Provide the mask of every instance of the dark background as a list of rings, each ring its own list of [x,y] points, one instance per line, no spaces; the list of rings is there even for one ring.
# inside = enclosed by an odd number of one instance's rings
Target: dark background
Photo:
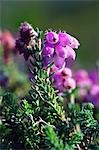
[[[99,2],[98,0],[88,1],[85,0],[81,1],[80,0],[76,1],[72,0],[66,1],[59,0],[61,1],[52,1],[45,0],[47,1],[37,0],[0,0],[0,16],[1,29],[8,29],[14,32],[16,32],[18,27],[19,26],[21,22],[26,21],[30,22],[35,28],[36,26],[43,30],[50,28],[58,30],[58,29],[65,30],[72,35],[78,38],[81,44],[81,45],[77,51],[77,64],[82,67],[86,68],[90,68],[95,67],[95,63],[99,58]]]

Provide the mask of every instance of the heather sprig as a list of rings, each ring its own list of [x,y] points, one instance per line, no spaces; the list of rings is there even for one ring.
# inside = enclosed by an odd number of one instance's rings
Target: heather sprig
[[[24,55],[24,58],[30,62],[29,67],[31,71],[32,75],[31,80],[31,88],[28,93],[24,99],[20,99],[9,93],[4,94],[1,100],[1,104],[0,106],[2,110],[1,114],[2,118],[1,123],[1,141],[3,146],[6,145],[7,149],[32,149],[43,150],[41,149],[50,150],[71,150],[78,149],[76,150],[85,149],[91,149],[92,146],[97,147],[98,143],[97,139],[99,134],[98,133],[99,128],[98,123],[93,116],[93,104],[84,104],[80,105],[75,103],[74,96],[74,91],[76,86],[70,68],[67,67],[67,62],[69,57],[75,60],[75,51],[72,49],[77,49],[80,43],[76,39],[65,32],[59,32],[49,31],[45,33],[37,29],[34,30],[31,25],[26,22],[21,24],[19,32],[19,37],[16,42],[16,47],[20,53]],[[4,134],[2,129],[6,129]],[[60,91],[60,86],[63,87]]]

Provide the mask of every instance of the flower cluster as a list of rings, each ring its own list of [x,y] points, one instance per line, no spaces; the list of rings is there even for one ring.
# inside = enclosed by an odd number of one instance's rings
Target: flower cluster
[[[36,39],[38,36],[37,32],[35,31],[29,23],[25,22],[21,24],[19,32],[19,36],[17,40],[16,41],[16,48],[19,52],[19,53],[24,55],[25,60],[29,60],[28,59],[31,54],[32,56],[33,50],[35,47],[36,43]]]
[[[56,70],[58,69],[54,66],[50,69],[50,73],[53,73],[54,71],[54,73],[51,78],[52,83],[54,87],[58,90],[60,91],[58,92],[65,92],[65,91],[74,89],[76,87],[76,83],[74,79],[72,77],[72,73],[71,69],[67,68],[66,67],[60,70]]]
[[[90,79],[87,71],[83,69],[78,70],[75,74],[74,72],[74,78],[77,84],[79,91],[79,95],[83,100],[84,98],[87,94],[87,93],[90,88],[92,84],[92,83],[91,79]]]
[[[74,74],[74,78],[78,87],[79,95],[80,99],[90,101],[94,103],[94,105],[99,106],[99,80],[98,76],[99,72],[97,71],[93,71],[87,72],[86,70],[82,69],[78,71]]]
[[[42,52],[43,63],[45,68],[51,63],[53,63],[52,68],[50,70],[51,73],[54,73],[51,78],[51,79],[53,86],[61,92],[63,92],[67,90],[74,89],[76,86],[74,79],[72,77],[72,73],[70,69],[69,68],[71,64],[75,59],[76,58],[76,54],[74,50],[75,49],[77,49],[80,44],[79,43],[77,39],[71,36],[65,32],[61,32],[61,31],[57,33],[52,31],[50,31],[45,34],[45,40],[43,45],[44,45]]]
[[[66,66],[67,67],[71,64],[67,64],[70,63],[72,62],[68,60],[75,60],[76,54],[74,50],[72,49],[77,49],[80,44],[79,43],[77,39],[71,36],[65,32],[61,32],[61,31],[58,33],[51,31],[50,31],[46,33],[45,36],[44,48],[43,49],[42,54],[44,65],[45,67],[52,62],[54,62],[55,66],[59,69],[61,69],[61,68]]]

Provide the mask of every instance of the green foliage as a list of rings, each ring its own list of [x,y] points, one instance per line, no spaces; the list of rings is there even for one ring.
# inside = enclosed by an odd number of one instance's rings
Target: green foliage
[[[83,134],[81,132],[77,132],[74,134],[69,142],[64,144],[62,140],[62,139],[59,138],[53,129],[54,128],[48,127],[47,126],[46,131],[47,139],[50,141],[51,145],[51,149],[57,150],[61,150],[59,149],[64,150],[73,150],[74,149],[76,144],[79,144],[82,139],[83,141]]]
[[[93,104],[89,103],[85,103],[87,104],[83,104],[82,107],[77,104],[73,105],[69,104],[69,111],[67,111],[71,113],[69,113],[69,117],[72,119],[72,123],[75,124],[79,124],[80,126],[80,128],[84,136],[83,138],[83,142],[81,142],[81,146],[82,148],[84,144],[86,148],[87,146],[87,148],[91,146],[93,143],[97,145],[94,146],[98,145],[99,137],[99,126],[98,121],[94,119],[94,116],[93,111],[94,107]]]
[[[98,123],[93,117],[93,105],[91,104],[85,104],[82,106],[75,104],[74,105],[70,103],[67,106],[67,110],[65,110],[65,111],[67,118],[63,115],[65,113],[63,113],[58,112],[57,104],[55,107],[55,101],[57,102],[61,109],[64,112],[64,111],[61,106],[61,102],[58,102],[60,100],[54,100],[55,92],[51,96],[44,95],[42,91],[46,88],[46,84],[48,84],[50,82],[48,81],[43,88],[43,89],[42,88],[38,86],[38,91],[37,93],[37,89],[33,88],[31,89],[30,93],[27,97],[27,98],[23,100],[19,100],[14,96],[12,94],[8,93],[4,95],[1,103],[2,113],[2,118],[0,130],[1,136],[2,147],[7,146],[7,149],[13,148],[20,149],[47,149],[57,150],[59,149],[64,150],[68,150],[79,149],[79,147],[83,149],[87,147],[91,149],[91,148],[96,147],[94,148],[98,149],[98,136],[99,130]],[[40,92],[39,94],[39,90],[42,90]]]
[[[60,139],[59,138],[54,131],[53,128],[49,127],[47,127],[46,130],[47,139],[50,141],[51,145],[51,149],[56,150],[61,150],[59,149],[64,150],[65,148],[62,140]]]
[[[93,147],[98,150],[99,128],[98,122],[94,119],[93,114],[93,105],[89,103],[85,104],[84,103],[81,107],[79,104],[71,104],[69,101],[66,105],[66,107],[63,107],[63,102],[64,98],[60,98],[57,94],[57,90],[56,92],[51,85],[48,74],[48,72],[40,69],[32,82],[32,87],[29,93],[25,99],[21,100],[20,100],[16,97],[10,93],[6,93],[1,99],[0,101],[1,113],[1,123],[0,127],[1,135],[1,148],[6,147],[6,149],[39,149],[37,150],[43,149],[47,150],[49,149],[56,150],[60,149],[62,150],[85,149],[93,149]]]

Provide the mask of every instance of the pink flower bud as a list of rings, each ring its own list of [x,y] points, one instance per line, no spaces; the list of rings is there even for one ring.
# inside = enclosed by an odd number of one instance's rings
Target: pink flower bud
[[[61,73],[64,77],[72,77],[72,73],[71,69],[68,68],[64,68]]]
[[[46,41],[50,44],[56,44],[58,42],[59,38],[58,39],[58,34],[52,31],[51,31],[47,33],[46,36]]]
[[[76,87],[76,83],[74,79],[72,78],[67,78],[64,83],[64,88],[68,89],[69,90],[75,89]]]

